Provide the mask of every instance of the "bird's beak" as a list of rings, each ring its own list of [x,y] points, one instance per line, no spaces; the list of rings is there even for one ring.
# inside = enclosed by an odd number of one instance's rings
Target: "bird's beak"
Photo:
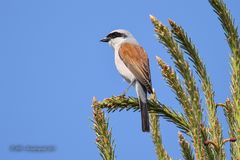
[[[110,40],[110,38],[106,37],[100,40],[102,42],[109,42]]]

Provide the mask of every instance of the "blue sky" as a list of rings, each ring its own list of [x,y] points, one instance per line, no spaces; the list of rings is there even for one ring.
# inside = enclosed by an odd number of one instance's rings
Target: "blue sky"
[[[218,20],[207,1],[195,1],[187,0],[183,2],[171,0],[147,1],[130,1],[124,0],[115,2],[108,0],[103,1],[51,0],[21,0],[0,1],[0,76],[0,159],[15,160],[23,159],[28,160],[50,160],[87,159],[94,160],[100,159],[99,153],[95,145],[95,137],[91,121],[92,115],[91,100],[94,95],[98,100],[119,94],[128,86],[116,71],[113,60],[113,50],[105,44],[100,43],[99,40],[112,30],[121,28],[129,30],[133,34],[148,53],[151,67],[153,85],[160,101],[172,107],[178,111],[182,111],[170,89],[164,81],[155,60],[156,55],[162,57],[168,64],[172,64],[168,54],[162,45],[158,43],[154,34],[152,25],[149,19],[149,14],[155,15],[166,25],[169,17],[183,26],[198,48],[202,58],[206,65],[214,87],[217,102],[223,102],[230,94],[229,86],[230,82],[230,68],[229,63],[230,51],[228,47],[222,30]],[[115,139],[117,159],[137,159],[141,160],[150,159],[156,159],[150,134],[141,133],[140,118],[140,113],[127,111],[106,114],[110,117],[110,125],[113,129],[113,135]],[[177,137],[178,129],[172,124],[161,119],[161,127],[164,146],[175,160],[181,158]],[[13,152],[8,149],[12,145],[52,145],[56,147],[56,151],[51,153]],[[240,23],[239,1],[225,0],[235,19],[236,24]],[[224,128],[224,136],[227,137],[227,126],[221,108],[217,113]],[[129,95],[135,96],[135,92],[131,88]]]

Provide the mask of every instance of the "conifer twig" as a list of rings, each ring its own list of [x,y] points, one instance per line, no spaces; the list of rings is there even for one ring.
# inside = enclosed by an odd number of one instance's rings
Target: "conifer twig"
[[[178,113],[169,107],[166,106],[158,101],[154,101],[150,99],[149,101],[148,99],[148,108],[150,113],[156,113],[171,122],[177,125],[184,133],[189,134],[190,128],[190,127],[187,120],[186,119],[182,114]],[[95,103],[94,106],[97,106],[102,109],[107,109],[108,112],[113,112],[119,110],[117,111],[128,110],[139,111],[139,106],[138,99],[133,97],[117,96],[112,96],[114,97],[107,98],[100,102]]]
[[[112,139],[112,132],[108,125],[108,121],[105,116],[103,111],[97,106],[95,105],[97,102],[96,98],[94,96],[93,101],[93,129],[95,130],[96,136],[96,143],[98,148],[100,152],[100,154],[103,160],[115,160],[115,155],[114,151],[115,145],[114,147],[114,142]]]
[[[175,71],[163,61],[160,57],[156,56],[156,59],[158,63],[162,70],[162,74],[163,76],[166,80],[168,84],[173,90],[176,95],[178,101],[179,101],[183,108],[185,113],[186,114],[190,125],[195,119],[194,115],[192,114],[193,112],[193,108],[192,108],[190,103],[188,99],[190,99],[189,98],[185,92],[181,84],[181,83],[178,78]]]
[[[173,36],[167,27],[163,25],[160,21],[155,18],[154,16],[150,15],[150,18],[155,28],[155,31],[160,43],[162,43],[167,49],[173,59],[174,62],[179,72],[183,78],[185,83],[186,89],[190,98],[190,102],[193,109],[192,108],[192,113],[195,118],[194,119],[191,126],[191,130],[193,141],[194,146],[195,148],[196,158],[200,160],[204,159],[205,155],[203,154],[204,148],[203,144],[202,143],[202,138],[201,132],[200,125],[202,125],[202,110],[200,104],[199,94],[194,77],[187,62],[184,58],[183,54],[179,48],[178,43],[174,40]]]
[[[162,142],[162,140],[159,127],[160,127],[159,124],[159,115],[158,115],[155,113],[151,113],[150,115],[151,131],[153,142],[155,146],[155,151],[157,155],[158,159],[159,160],[171,160],[170,156],[168,154],[164,148]]]
[[[232,70],[231,81],[231,89],[232,97],[231,112],[226,113],[225,115],[230,117],[227,117],[229,125],[230,132],[230,136],[232,137],[236,137],[240,138],[240,85],[240,42],[238,32],[238,30],[234,23],[234,20],[229,10],[223,0],[209,0],[209,1],[218,17],[221,23],[223,30],[224,30],[227,41],[232,53],[231,58],[231,66]],[[231,151],[233,155],[232,159],[240,159],[240,141],[237,141],[237,144],[231,145]],[[233,121],[229,119],[235,119],[233,120],[237,123],[230,123]],[[238,133],[234,131],[239,130]]]
[[[238,140],[235,138],[228,138],[223,140],[223,144],[225,144],[227,142],[236,142]]]
[[[200,103],[198,88],[197,88],[195,80],[191,71],[188,63],[184,58],[183,54],[179,48],[178,44],[177,43],[174,39],[169,29],[153,16],[149,16],[155,28],[155,32],[158,37],[160,43],[162,43],[167,49],[173,59],[174,62],[177,68],[179,73],[180,73],[184,80],[185,85],[189,96],[191,100],[191,103],[193,107],[193,111],[196,121],[196,125],[198,121],[199,122],[202,123],[202,112],[201,108]]]
[[[179,139],[179,143],[181,147],[182,154],[184,158],[184,160],[194,160],[194,156],[190,145],[184,138],[181,132],[178,133]]]
[[[225,105],[226,107],[224,109],[224,114],[226,117],[227,121],[229,125],[229,136],[232,137],[236,136],[238,132],[237,128],[237,124],[236,117],[234,117],[235,115],[233,112],[234,108],[233,110],[232,104],[229,98],[227,98]],[[238,158],[238,152],[236,150],[240,147],[238,146],[239,142],[235,142],[237,143],[230,143],[230,150],[232,154],[233,155],[231,155],[234,160],[237,156]]]
[[[222,103],[216,103],[215,107],[216,105],[216,109],[218,107],[222,107],[227,109],[226,106],[226,104]]]
[[[200,78],[202,86],[203,91],[204,93],[208,111],[209,122],[210,126],[209,131],[213,140],[217,142],[217,144],[216,145],[220,147],[222,145],[220,145],[223,139],[222,134],[222,129],[216,115],[216,106],[214,100],[214,94],[210,80],[208,75],[207,74],[206,68],[201,59],[195,46],[187,35],[186,33],[181,26],[177,25],[173,20],[169,20],[169,22],[172,28],[172,32],[174,35],[175,39],[179,42],[180,46],[190,58],[190,59],[193,63],[195,69]],[[218,155],[217,159],[224,159],[225,156],[224,147],[220,148],[216,154],[217,155]]]
[[[155,151],[157,155],[158,160],[171,160],[171,159],[167,152],[164,148],[163,144],[162,143],[162,139],[160,131],[160,122],[159,115],[155,113],[150,113],[150,117],[151,133],[153,142],[155,146]],[[154,101],[157,101],[157,98],[154,90],[152,95],[151,93],[150,99]]]

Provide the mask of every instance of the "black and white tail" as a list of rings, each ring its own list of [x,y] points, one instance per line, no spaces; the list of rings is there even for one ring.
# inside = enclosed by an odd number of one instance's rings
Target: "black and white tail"
[[[144,132],[148,132],[150,131],[149,120],[148,108],[147,103],[147,90],[142,84],[137,81],[135,85],[137,94],[138,96],[139,102],[139,106],[141,110],[141,115],[142,127],[142,131]]]

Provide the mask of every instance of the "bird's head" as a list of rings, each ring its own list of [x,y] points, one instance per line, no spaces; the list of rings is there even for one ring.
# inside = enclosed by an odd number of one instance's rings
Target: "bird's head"
[[[110,44],[110,46],[112,46],[114,48],[118,47],[120,45],[125,42],[133,43],[137,44],[137,41],[136,40],[129,31],[121,29],[117,29],[119,30],[115,30],[109,33],[107,36],[100,40],[102,42],[106,42]]]

